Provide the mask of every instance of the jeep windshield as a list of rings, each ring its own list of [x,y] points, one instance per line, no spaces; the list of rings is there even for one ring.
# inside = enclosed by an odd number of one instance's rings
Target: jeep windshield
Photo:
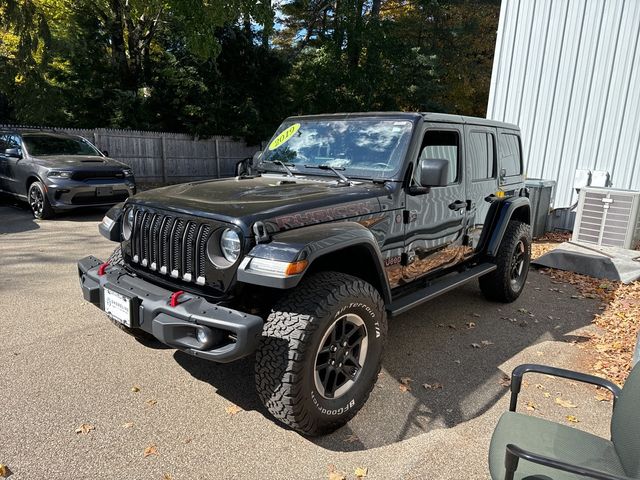
[[[411,139],[412,122],[408,120],[353,118],[336,120],[296,120],[283,123],[269,143],[261,157],[259,168],[266,171],[283,171],[282,163],[297,174],[310,175],[309,166],[327,166],[339,170],[350,178],[388,178],[396,174],[401,167]],[[330,175],[318,170],[312,174]]]
[[[100,152],[96,149],[84,139],[44,134],[23,134],[23,141],[29,154],[33,156],[68,155],[101,156]]]

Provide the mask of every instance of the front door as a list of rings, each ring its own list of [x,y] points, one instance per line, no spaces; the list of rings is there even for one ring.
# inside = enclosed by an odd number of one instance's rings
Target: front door
[[[448,182],[447,186],[433,187],[428,193],[415,195],[406,192],[405,229],[405,254],[403,272],[403,281],[408,282],[457,263],[468,254],[465,239],[466,217],[465,173],[463,167],[463,125],[433,123],[426,124],[419,156],[415,160],[412,181],[414,185],[419,185],[421,162],[427,158],[446,159],[449,163]]]

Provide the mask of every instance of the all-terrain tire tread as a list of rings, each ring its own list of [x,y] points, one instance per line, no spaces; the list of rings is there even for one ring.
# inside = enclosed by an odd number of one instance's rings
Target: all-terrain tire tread
[[[479,285],[482,292],[487,299],[507,303],[512,302],[519,297],[520,292],[514,293],[510,285],[510,274],[509,270],[512,254],[518,242],[524,235],[528,240],[526,246],[528,250],[527,255],[530,259],[531,249],[531,235],[530,226],[524,222],[516,221],[510,221],[508,225],[494,261],[497,265],[497,269],[479,278]]]
[[[366,401],[373,387],[381,366],[379,361],[374,380],[363,397],[356,400],[356,405],[349,410],[347,417],[341,417],[340,421],[318,424],[305,408],[303,403],[302,378],[304,374],[304,363],[313,335],[319,327],[319,318],[323,318],[331,314],[332,308],[340,303],[340,298],[366,298],[383,314],[380,323],[382,338],[386,338],[386,320],[383,300],[373,286],[361,279],[353,276],[335,272],[321,272],[310,277],[274,306],[263,328],[263,336],[256,357],[255,367],[257,392],[261,400],[271,414],[284,423],[307,435],[317,435],[334,430],[352,418]]]

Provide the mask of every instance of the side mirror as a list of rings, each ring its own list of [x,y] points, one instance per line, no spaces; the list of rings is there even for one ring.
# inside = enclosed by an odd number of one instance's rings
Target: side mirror
[[[102,150],[102,154],[106,157],[109,157],[109,152],[106,150]]]
[[[235,173],[236,177],[249,176],[252,174],[252,158],[248,157],[236,163]]]
[[[5,156],[13,158],[22,159],[23,157],[22,153],[20,148],[6,148],[4,152]]]
[[[449,165],[449,161],[445,159],[432,159],[428,158],[423,160],[420,173],[420,184],[424,187],[439,187],[448,185],[449,181],[448,175]]]

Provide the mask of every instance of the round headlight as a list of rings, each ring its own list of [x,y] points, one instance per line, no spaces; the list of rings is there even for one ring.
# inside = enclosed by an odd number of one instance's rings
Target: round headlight
[[[239,257],[241,248],[241,244],[239,236],[234,230],[230,229],[226,229],[221,235],[220,244],[220,248],[225,259],[233,264]]]
[[[133,209],[129,209],[127,213],[123,218],[122,232],[124,240],[129,240],[132,232],[134,220],[134,214]]]

